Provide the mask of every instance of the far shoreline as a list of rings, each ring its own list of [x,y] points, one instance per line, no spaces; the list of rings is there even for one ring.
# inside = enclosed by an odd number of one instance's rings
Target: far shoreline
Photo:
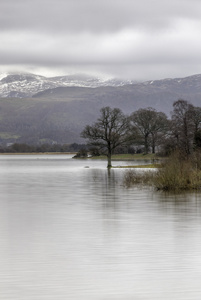
[[[78,160],[101,160],[106,161],[108,156],[104,155],[97,156],[83,157],[76,157],[77,152],[27,152],[20,152],[12,153],[7,152],[5,153],[0,153],[1,156],[37,156],[37,155],[41,156],[46,155],[60,155],[58,156],[72,155],[72,158]],[[156,155],[158,154],[151,154],[153,153],[146,154],[140,153],[142,154],[116,154],[112,155],[112,161],[128,161],[132,162],[137,161],[151,161],[155,168],[155,166],[160,162],[162,158],[158,156]],[[124,166],[127,167],[137,167],[132,165],[130,166]],[[145,169],[147,164],[142,164],[141,167],[145,165]],[[118,166],[115,167],[118,168]]]
[[[26,153],[20,152],[18,153],[0,153],[0,155],[74,155],[78,152],[36,152]]]

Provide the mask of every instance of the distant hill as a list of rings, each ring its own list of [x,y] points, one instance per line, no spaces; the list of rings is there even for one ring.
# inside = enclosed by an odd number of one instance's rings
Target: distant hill
[[[196,106],[201,106],[201,75],[195,75],[184,78],[168,79],[135,83],[124,84],[119,82],[119,85],[90,87],[72,86],[57,86],[45,89],[45,80],[42,80],[41,90],[34,94],[30,97],[23,96],[27,89],[31,90],[30,86],[34,86],[37,75],[28,75],[11,75],[15,77],[5,77],[0,80],[8,85],[18,81],[18,86],[23,82],[22,87],[26,76],[27,85],[13,95],[16,97],[5,97],[0,99],[0,143],[13,142],[40,143],[51,142],[64,143],[83,142],[80,137],[80,133],[85,125],[94,122],[98,116],[100,108],[104,106],[120,107],[127,115],[140,108],[151,107],[169,114],[172,109],[173,102],[181,98],[189,101]],[[10,90],[9,93],[14,93],[14,90]]]

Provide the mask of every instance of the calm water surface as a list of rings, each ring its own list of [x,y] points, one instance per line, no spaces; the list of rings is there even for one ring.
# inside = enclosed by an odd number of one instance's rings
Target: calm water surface
[[[5,300],[120,300],[201,300],[201,194],[167,195],[147,189],[134,188],[126,189],[122,184],[123,169],[112,169],[109,174],[106,168],[106,162],[74,160],[69,156],[62,155],[54,156],[10,156],[0,156],[0,299]],[[124,164],[126,162],[115,162],[114,165]]]

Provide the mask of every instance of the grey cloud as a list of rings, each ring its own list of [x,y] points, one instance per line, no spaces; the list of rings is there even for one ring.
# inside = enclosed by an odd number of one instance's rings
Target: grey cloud
[[[98,35],[84,34],[63,36],[62,35],[55,37],[44,35],[29,35],[29,33],[23,34],[16,39],[15,34],[11,34],[7,42],[6,35],[0,36],[2,43],[0,46],[0,60],[5,63],[14,62],[18,63],[29,62],[35,64],[53,65],[72,64],[111,64],[137,64],[162,63],[167,62],[171,63],[188,61],[190,59],[192,62],[199,61],[201,49],[201,41],[197,39],[199,32],[199,28],[192,28],[194,35],[188,36],[182,35],[182,31],[176,34],[166,33],[157,34],[150,36],[148,32],[142,35],[133,33],[132,31],[123,31],[115,35],[107,34]]]
[[[121,77],[144,78],[148,79],[175,76],[181,76],[179,74],[198,73],[201,65],[201,42],[200,38],[201,26],[200,14],[201,0],[163,0],[143,0],[139,1],[129,0],[47,0],[7,0],[0,2],[0,67],[6,67],[43,68],[66,72],[71,69],[78,71],[99,72]]]
[[[88,0],[36,0],[32,1],[28,0],[8,0],[6,1],[1,1],[0,6],[1,15],[0,20],[0,25],[1,29],[19,29],[40,30],[46,32],[74,32],[79,31],[102,32],[118,31],[123,28],[133,27],[142,28],[153,28],[158,29],[162,27],[170,26],[173,21],[177,18],[200,19],[201,2],[194,0],[189,1],[185,0],[164,1],[158,0],[154,1],[150,0],[143,0],[139,1],[127,0],[121,1],[115,0],[104,0],[100,1]]]

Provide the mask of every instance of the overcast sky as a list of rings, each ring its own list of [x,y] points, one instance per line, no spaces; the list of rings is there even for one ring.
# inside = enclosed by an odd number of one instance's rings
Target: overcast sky
[[[201,73],[201,0],[196,0],[0,0],[0,73],[11,71],[22,71],[36,73],[48,76],[75,73],[85,73],[138,80],[159,79],[170,77],[183,77]]]

